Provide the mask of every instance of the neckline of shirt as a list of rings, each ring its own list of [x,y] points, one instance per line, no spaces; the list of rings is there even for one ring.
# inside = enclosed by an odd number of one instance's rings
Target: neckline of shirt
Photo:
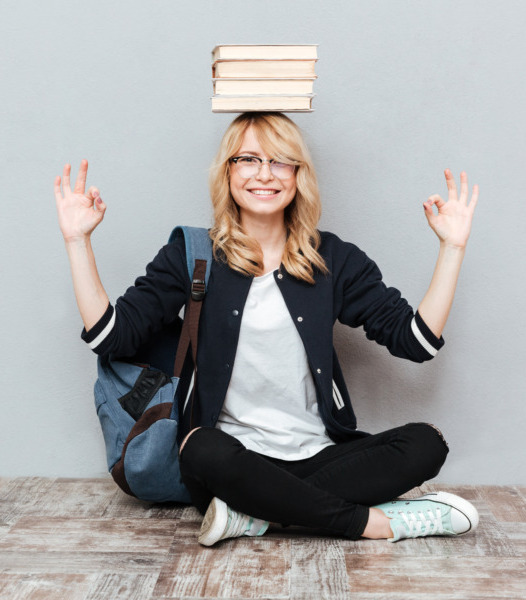
[[[255,282],[261,282],[265,281],[269,279],[273,276],[274,273],[278,271],[278,268],[273,270],[260,276],[256,276],[253,278]]]

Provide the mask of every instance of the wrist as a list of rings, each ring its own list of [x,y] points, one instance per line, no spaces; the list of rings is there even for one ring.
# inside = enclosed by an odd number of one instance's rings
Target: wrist
[[[466,244],[462,245],[455,244],[442,240],[440,242],[440,249],[449,252],[464,253],[466,248]]]
[[[86,234],[80,234],[82,235],[70,236],[64,236],[64,242],[67,247],[82,246],[87,246],[90,242],[90,235]]]

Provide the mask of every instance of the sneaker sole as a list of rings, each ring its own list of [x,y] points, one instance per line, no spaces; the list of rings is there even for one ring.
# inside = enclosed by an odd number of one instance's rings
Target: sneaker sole
[[[424,499],[434,500],[440,502],[458,510],[466,517],[470,524],[470,527],[465,531],[456,535],[463,535],[476,528],[479,522],[479,517],[477,509],[468,501],[452,493],[440,491],[441,492],[435,492],[429,493],[415,500],[426,500]]]
[[[218,498],[213,498],[205,514],[201,527],[198,539],[198,542],[202,545],[207,546],[211,546],[221,539],[224,532],[228,517],[227,512],[227,505]]]

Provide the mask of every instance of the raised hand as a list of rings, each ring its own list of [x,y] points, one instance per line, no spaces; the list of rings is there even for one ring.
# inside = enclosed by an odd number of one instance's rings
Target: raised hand
[[[437,194],[430,196],[427,201],[423,203],[426,217],[430,226],[440,239],[441,243],[459,248],[465,248],[470,233],[472,220],[479,194],[479,185],[474,185],[470,201],[468,202],[469,191],[467,174],[463,171],[460,175],[460,198],[458,194],[456,184],[450,169],[445,169],[445,176],[448,189],[448,201],[446,202]],[[438,215],[433,210],[433,205],[437,205]]]
[[[103,219],[106,206],[100,197],[98,188],[91,186],[85,194],[88,165],[88,160],[82,159],[73,191],[70,186],[70,179],[71,165],[67,164],[64,166],[62,183],[63,193],[61,191],[61,176],[56,176],[54,188],[60,229],[66,241],[72,241],[90,236],[92,232]]]

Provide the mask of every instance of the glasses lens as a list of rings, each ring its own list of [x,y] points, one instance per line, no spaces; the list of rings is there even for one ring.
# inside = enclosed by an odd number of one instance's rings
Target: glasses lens
[[[236,164],[236,167],[241,177],[246,178],[250,178],[256,176],[259,172],[263,164],[258,158],[249,156],[245,157],[238,157]],[[294,173],[295,167],[294,165],[280,162],[272,162],[269,163],[272,174],[279,179],[285,179],[289,177]]]
[[[274,162],[269,165],[273,175],[280,179],[285,179],[289,177],[293,174],[295,168],[294,165],[289,164],[285,163]]]
[[[237,160],[236,166],[239,173],[243,178],[250,178],[257,174],[259,170],[260,163],[256,158],[252,157],[239,157]]]

